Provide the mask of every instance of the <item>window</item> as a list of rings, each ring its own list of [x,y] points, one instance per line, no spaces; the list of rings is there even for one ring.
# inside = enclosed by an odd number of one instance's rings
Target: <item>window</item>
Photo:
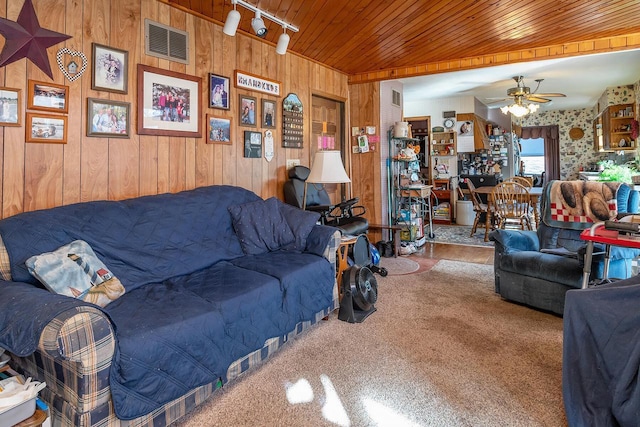
[[[524,164],[524,169],[523,173],[527,175],[540,175],[545,169],[544,138],[537,138],[535,139],[520,139],[521,149],[521,160]]]

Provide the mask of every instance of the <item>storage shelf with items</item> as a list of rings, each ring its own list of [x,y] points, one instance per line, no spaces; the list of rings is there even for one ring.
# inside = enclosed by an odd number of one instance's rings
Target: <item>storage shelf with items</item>
[[[450,224],[453,219],[451,184],[450,179],[435,179],[432,192],[436,201],[433,207],[433,223],[439,223]]]
[[[417,247],[425,243],[425,228],[427,223],[432,238],[430,194],[431,186],[425,185],[421,172],[421,155],[425,154],[420,152],[419,139],[395,137],[390,130],[388,137],[389,141],[388,178],[389,182],[389,224],[403,226],[400,235],[402,241],[413,242]]]
[[[632,131],[635,120],[635,108],[634,104],[619,104],[617,105],[611,105],[604,109],[594,120],[594,148],[598,151],[608,151],[635,150],[637,146],[636,139],[633,138]]]
[[[450,131],[438,132],[432,133],[429,149],[430,169],[432,183],[437,179],[447,179],[456,174],[457,168],[457,154],[456,145],[457,137],[455,129]]]

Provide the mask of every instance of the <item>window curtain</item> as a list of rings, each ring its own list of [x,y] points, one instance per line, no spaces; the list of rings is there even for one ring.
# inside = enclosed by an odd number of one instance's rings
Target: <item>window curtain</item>
[[[521,127],[521,138],[526,139],[544,138],[545,162],[545,182],[552,180],[560,180],[560,160],[559,137],[559,128],[556,124],[549,126]]]

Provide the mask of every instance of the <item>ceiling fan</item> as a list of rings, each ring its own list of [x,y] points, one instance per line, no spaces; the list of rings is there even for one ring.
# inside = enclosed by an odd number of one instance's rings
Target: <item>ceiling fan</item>
[[[530,88],[525,85],[523,76],[514,76],[513,80],[517,82],[517,86],[507,90],[507,96],[512,97],[516,104],[520,104],[524,101],[540,103],[547,103],[551,101],[550,97],[564,97],[567,95],[560,93],[537,93],[541,83],[544,79],[536,79],[537,85],[533,92],[531,92]],[[495,102],[511,100],[511,98],[500,98]],[[498,99],[496,98],[488,98],[491,99]]]

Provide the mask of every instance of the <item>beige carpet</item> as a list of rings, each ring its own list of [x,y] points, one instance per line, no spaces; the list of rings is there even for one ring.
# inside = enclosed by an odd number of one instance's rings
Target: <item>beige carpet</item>
[[[338,320],[335,314],[327,321],[290,343],[261,367],[228,386],[178,424],[184,427],[209,426],[566,426],[561,396],[561,359],[562,319],[501,300],[493,291],[493,266],[441,260],[428,272],[400,276],[376,277],[379,285],[378,310],[360,324],[350,324]]]
[[[382,257],[380,260],[379,266],[387,269],[389,275],[401,275],[413,273],[417,271],[420,267],[420,264],[412,260],[402,256],[396,257]]]

